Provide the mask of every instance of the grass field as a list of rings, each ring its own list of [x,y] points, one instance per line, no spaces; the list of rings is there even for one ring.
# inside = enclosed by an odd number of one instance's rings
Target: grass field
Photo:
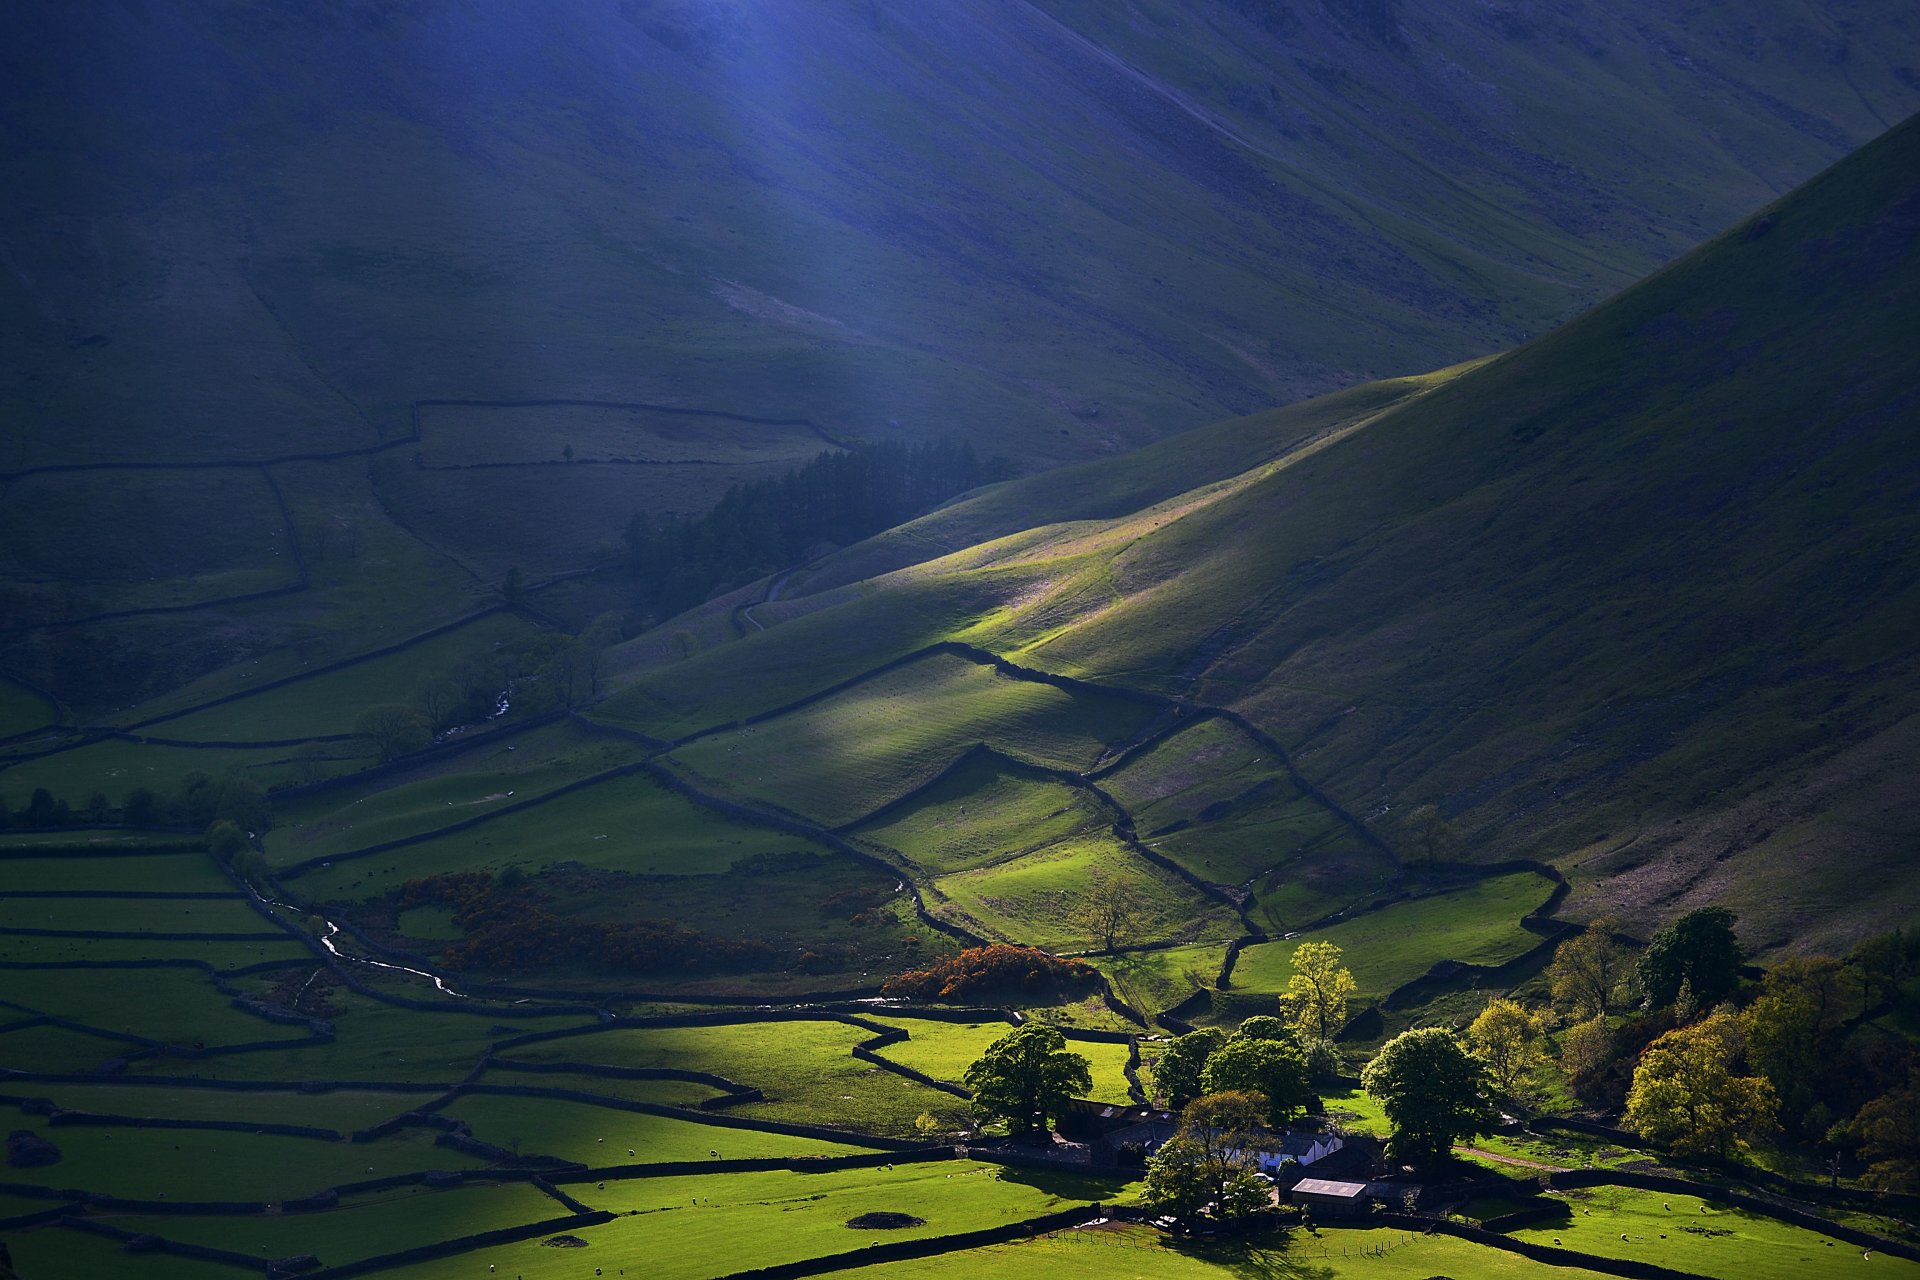
[[[1114,1181],[1025,1172],[968,1162],[950,1161],[876,1169],[813,1173],[774,1173],[608,1181],[605,1188],[569,1188],[589,1203],[622,1214],[615,1221],[576,1233],[590,1242],[586,1251],[545,1248],[534,1240],[382,1273],[398,1280],[447,1280],[489,1273],[539,1280],[578,1280],[584,1257],[613,1277],[624,1264],[629,1274],[684,1280],[863,1248],[878,1235],[891,1240],[951,1234],[1035,1216],[1075,1203],[1111,1198],[1124,1185]],[[885,1232],[847,1228],[847,1220],[871,1212],[902,1212],[925,1219],[923,1225]]]
[[[325,1266],[337,1266],[443,1239],[563,1216],[568,1212],[557,1200],[523,1182],[439,1190],[414,1185],[374,1194],[344,1197],[336,1209],[266,1217],[182,1216],[122,1217],[115,1225],[172,1239],[274,1259],[313,1253]]]
[[[845,1023],[826,1021],[778,1021],[729,1025],[612,1030],[504,1049],[505,1056],[532,1061],[572,1061],[614,1066],[660,1066],[709,1071],[765,1092],[766,1102],[736,1109],[736,1114],[904,1136],[912,1134],[915,1119],[924,1111],[952,1121],[961,1117],[965,1105],[953,1097],[851,1057],[852,1046],[873,1037],[871,1032]]]
[[[1081,770],[1093,767],[1107,747],[1123,741],[1145,724],[1151,710],[1126,701],[1014,679],[958,657],[937,654],[765,724],[715,734],[675,751],[673,760],[732,793],[768,801],[834,826],[854,821],[934,777],[971,745],[983,742],[1016,757],[1054,768]]]
[[[1014,1029],[1006,1022],[956,1023],[941,1020],[875,1016],[871,1020],[908,1031],[910,1039],[878,1050],[883,1057],[942,1080],[960,1084],[965,1071],[992,1043]],[[1087,1058],[1091,1064],[1092,1090],[1086,1096],[1095,1100],[1125,1102],[1130,1099],[1124,1070],[1128,1057],[1127,1045],[1077,1040],[1068,1042],[1068,1049]]]
[[[250,1272],[166,1254],[129,1254],[122,1251],[120,1240],[63,1228],[45,1228],[27,1233],[17,1233],[7,1241],[17,1269],[23,1274],[38,1277],[85,1277],[90,1280],[205,1280],[212,1276],[240,1280]]]
[[[155,723],[140,730],[144,735],[190,741],[284,740],[353,732],[356,716],[374,704],[410,702],[416,685],[424,678],[443,675],[464,658],[491,655],[497,648],[527,639],[538,628],[518,615],[499,612],[393,653],[356,662],[344,669],[301,679],[268,691]]]
[[[438,1095],[428,1091],[345,1089],[265,1091],[194,1087],[186,1083],[132,1085],[109,1083],[36,1082],[13,1086],[12,1092],[50,1098],[64,1109],[100,1114],[183,1119],[227,1120],[306,1125],[350,1132],[419,1106]]]
[[[201,851],[123,856],[11,856],[0,858],[0,872],[13,892],[79,889],[110,892],[234,892],[234,887],[209,856]]]
[[[28,1128],[57,1143],[63,1158],[37,1176],[40,1184],[56,1188],[80,1188],[128,1198],[180,1201],[276,1201],[359,1180],[427,1169],[477,1168],[484,1162],[435,1144],[433,1129],[405,1129],[367,1144],[230,1131],[84,1125],[48,1127],[41,1117],[21,1117],[15,1127]]]
[[[185,967],[118,970],[105,980],[100,973],[74,969],[39,970],[28,973],[0,971],[0,997],[36,1012],[62,1016],[99,1030],[181,1045],[215,1045],[298,1039],[306,1034],[303,1027],[277,1025],[235,1009],[203,973]],[[216,1068],[224,1074],[233,1058]]]
[[[1324,1229],[1315,1234],[1303,1232],[1276,1233],[1249,1243],[1184,1242],[1164,1237],[1150,1228],[1117,1224],[1056,1232],[1028,1241],[974,1249],[847,1274],[851,1277],[882,1276],[921,1280],[1024,1280],[1041,1275],[1056,1280],[1243,1280],[1249,1276],[1279,1280],[1427,1280],[1442,1276],[1471,1280],[1529,1280],[1540,1273],[1541,1264],[1530,1259],[1443,1236],[1424,1236],[1391,1229]],[[1598,1280],[1603,1273],[1555,1266],[1550,1274],[1563,1280]]]
[[[1050,778],[1017,771],[990,757],[976,755],[905,804],[853,829],[856,838],[896,851],[917,868],[931,875],[943,875],[978,867],[1107,825],[1112,819],[1091,793]]]
[[[427,833],[449,823],[476,816],[502,804],[534,798],[557,787],[640,758],[634,744],[589,733],[567,722],[517,734],[508,739],[358,785],[348,784],[312,795],[275,802],[275,827],[265,836],[269,861],[277,866]]]
[[[17,1028],[0,1034],[0,1065],[15,1070],[59,1073],[91,1070],[128,1052],[131,1047],[125,1040],[49,1025]],[[10,1008],[4,1011],[5,1021],[32,1016]]]
[[[1419,977],[1442,959],[1487,966],[1504,962],[1538,944],[1540,937],[1520,927],[1519,919],[1544,903],[1553,886],[1543,877],[1528,871],[1493,876],[1466,888],[1397,903],[1291,940],[1261,943],[1243,950],[1231,978],[1235,991],[1283,992],[1291,975],[1291,954],[1304,941],[1328,941],[1340,946],[1358,984],[1358,1000],[1380,1000],[1396,988]]]
[[[482,1076],[483,1083],[560,1088],[603,1097],[696,1109],[704,1102],[722,1096],[725,1092],[703,1082],[669,1079],[627,1079],[583,1073],[515,1070],[495,1063]]]
[[[1107,975],[1121,997],[1136,1009],[1150,1015],[1171,1008],[1202,988],[1214,985],[1226,952],[1226,942],[1214,942],[1095,957],[1092,962]]]
[[[58,709],[53,703],[38,693],[15,681],[0,677],[0,737],[23,733],[56,723],[58,719]]]
[[[12,765],[0,773],[0,794],[10,806],[23,808],[34,789],[44,787],[71,804],[80,803],[97,790],[118,805],[133,788],[146,788],[164,797],[173,794],[188,774],[203,773],[219,778],[237,774],[265,788],[307,780],[309,770],[320,778],[349,772],[377,763],[372,749],[359,740],[321,744],[322,756],[307,764],[296,761],[290,748],[204,748],[155,745],[109,739]]]
[[[703,1124],[694,1120],[658,1116],[563,1100],[466,1094],[440,1113],[469,1122],[476,1137],[521,1153],[554,1156],[592,1167],[691,1160],[846,1155],[871,1149],[817,1139]]]
[[[510,814],[465,830],[308,873],[295,882],[302,893],[325,900],[345,901],[381,895],[409,879],[450,871],[517,866],[530,873],[557,861],[640,875],[710,876],[723,873],[736,864],[765,855],[802,852],[831,858],[830,851],[803,838],[738,822],[692,803],[643,774],[614,778],[523,812]],[[460,805],[442,804],[442,810],[459,812]],[[425,797],[409,796],[410,805]]]
[[[286,586],[299,580],[284,518],[263,475],[253,471],[210,469],[201,471],[46,475],[0,484],[0,611],[13,623],[61,621],[109,611],[189,605]],[[207,510],[220,510],[220,519],[200,518]]]
[[[180,959],[204,961],[217,969],[231,969],[271,961],[310,959],[310,950],[298,940],[283,935],[273,940],[194,940],[53,938],[0,934],[0,959],[40,963],[109,960],[151,960]],[[0,979],[0,990],[7,985]]]
[[[1556,1235],[1569,1247],[1603,1256],[1649,1262],[1703,1275],[1739,1276],[1746,1280],[1801,1280],[1805,1277],[1870,1271],[1877,1276],[1920,1277],[1920,1263],[1878,1253],[1863,1264],[1860,1247],[1741,1210],[1687,1196],[1625,1188],[1600,1187],[1554,1196],[1569,1203],[1573,1216],[1570,1225],[1516,1228],[1514,1238],[1550,1243]]]
[[[237,894],[227,899],[61,898],[0,897],[0,929],[16,928],[150,932],[251,933],[274,932],[275,927]]]
[[[938,878],[931,886],[963,921],[995,937],[1059,949],[1092,950],[1106,945],[1093,923],[1080,914],[1086,902],[1086,887],[1098,878],[1133,897],[1140,907],[1129,936],[1116,939],[1122,943],[1135,939],[1227,939],[1241,929],[1228,907],[1132,852],[1109,833],[1099,832],[1064,840],[1047,848],[980,868]]]
[[[537,405],[439,404],[421,406],[422,456],[427,466],[515,463],[591,462],[614,459],[660,463],[699,462],[741,465],[771,462],[799,463],[829,446],[805,425],[746,422],[722,416],[680,413],[637,405],[601,404]]]

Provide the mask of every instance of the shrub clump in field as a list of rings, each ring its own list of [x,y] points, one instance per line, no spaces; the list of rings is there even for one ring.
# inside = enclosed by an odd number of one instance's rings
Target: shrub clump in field
[[[5,1145],[8,1165],[19,1168],[41,1167],[57,1163],[62,1159],[62,1153],[56,1144],[30,1130],[15,1130],[7,1137]]]
[[[1029,999],[1044,995],[1065,996],[1097,983],[1097,970],[1083,961],[1059,957],[1040,949],[1003,944],[966,949],[927,968],[905,972],[885,982],[882,995],[925,1000],[952,1001],[1016,992]]]
[[[564,917],[549,910],[537,888],[524,883],[508,883],[486,871],[462,871],[406,881],[398,890],[398,910],[434,905],[452,907],[454,921],[467,936],[440,953],[450,967],[513,971],[569,963],[590,963],[633,972],[768,968],[781,962],[781,952],[763,942],[703,934],[669,919],[598,921]]]
[[[850,1229],[864,1230],[906,1229],[925,1225],[925,1220],[909,1214],[889,1211],[876,1211],[862,1214],[847,1220],[844,1225]]]

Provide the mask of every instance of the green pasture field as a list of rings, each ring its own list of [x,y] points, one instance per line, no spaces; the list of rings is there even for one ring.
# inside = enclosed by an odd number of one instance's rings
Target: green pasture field
[[[275,1024],[233,1008],[205,974],[194,969],[168,967],[127,969],[108,972],[73,969],[0,971],[0,997],[38,1012],[64,1017],[103,1031],[128,1034],[169,1043],[215,1045],[298,1039],[306,1034],[303,1027]],[[212,1069],[224,1074],[229,1065],[251,1054],[220,1059]]]
[[[1316,1232],[1273,1232],[1243,1243],[1178,1241],[1150,1228],[1117,1223],[1057,1231],[1028,1240],[891,1263],[870,1273],[879,1280],[1027,1280],[1040,1275],[1052,1280],[1266,1280],[1425,1280],[1444,1276],[1472,1280],[1531,1280],[1543,1272],[1540,1264],[1529,1258],[1450,1237],[1379,1228],[1323,1228]],[[1555,1266],[1549,1274],[1557,1280],[1601,1280],[1602,1272]],[[866,1280],[866,1270],[837,1273]]]
[[[1870,1262],[1862,1263],[1860,1247],[1740,1209],[1719,1206],[1694,1196],[1616,1187],[1598,1187],[1553,1195],[1570,1204],[1571,1223],[1515,1229],[1513,1238],[1549,1244],[1557,1236],[1568,1247],[1599,1255],[1652,1263],[1704,1275],[1740,1276],[1745,1280],[1791,1280],[1870,1269],[1875,1276],[1920,1277],[1920,1263],[1876,1252]]]
[[[1126,1185],[1116,1180],[1024,1171],[956,1160],[844,1171],[754,1173],[608,1181],[605,1190],[576,1184],[565,1188],[588,1203],[623,1215],[612,1222],[576,1232],[590,1244],[586,1250],[553,1249],[530,1240],[381,1273],[393,1280],[454,1280],[489,1273],[533,1280],[576,1280],[596,1266],[611,1278],[624,1266],[630,1277],[689,1280],[750,1268],[861,1249],[875,1239],[907,1239],[954,1234],[1032,1217],[1079,1203],[1113,1199]],[[848,1229],[847,1220],[870,1212],[901,1212],[925,1219],[922,1226],[884,1231]]]
[[[347,667],[294,682],[201,711],[190,712],[144,727],[140,732],[149,736],[195,741],[283,740],[353,732],[355,719],[368,707],[384,703],[407,703],[421,678],[441,675],[468,656],[491,654],[497,647],[525,640],[539,629],[516,613],[495,613],[395,653],[356,662]]]
[[[449,1086],[467,1075],[490,1043],[508,1036],[591,1023],[591,1018],[573,1015],[496,1019],[483,1012],[434,1013],[391,1006],[338,989],[328,999],[342,1011],[332,1018],[337,1036],[332,1043],[225,1056],[202,1062],[148,1060],[141,1069],[153,1074],[188,1075],[213,1073],[221,1078],[268,1080],[368,1080],[431,1083]],[[272,1033],[261,1038],[298,1034],[299,1029],[252,1020]],[[511,1032],[494,1032],[495,1025],[509,1025]],[[429,989],[417,998],[426,999],[433,995]],[[450,1010],[460,1002],[447,999]]]
[[[876,1051],[890,1060],[951,1083],[961,1083],[966,1068],[983,1054],[988,1046],[1015,1028],[1007,1022],[956,1023],[933,1019],[875,1016],[870,1020],[909,1031],[909,1039]],[[1130,1098],[1124,1070],[1129,1054],[1125,1044],[1073,1040],[1068,1042],[1068,1049],[1089,1059],[1093,1084],[1087,1097],[1095,1100],[1125,1102]]]
[[[399,913],[396,919],[396,931],[405,937],[425,941],[455,941],[463,936],[463,931],[454,921],[454,909],[442,906],[429,906],[408,909]]]
[[[452,821],[473,817],[491,806],[533,798],[559,786],[640,758],[636,744],[590,732],[568,721],[515,734],[490,746],[424,762],[401,773],[274,802],[274,828],[264,837],[269,860],[275,867],[429,832]]]
[[[907,804],[853,829],[857,838],[898,852],[914,866],[939,876],[999,861],[1015,853],[1033,850],[1110,823],[1112,817],[1091,793],[1047,777],[1037,777],[1010,770],[1004,763],[985,757],[971,759]]]
[[[653,1115],[575,1101],[469,1093],[440,1112],[469,1122],[476,1137],[521,1153],[554,1156],[596,1168],[631,1163],[658,1163],[690,1160],[851,1155],[871,1148],[811,1138],[705,1124],[695,1120]]]
[[[256,1255],[263,1259],[313,1254],[326,1266],[337,1266],[441,1240],[566,1216],[569,1211],[559,1201],[522,1181],[438,1189],[415,1185],[343,1198],[337,1208],[314,1212],[261,1216],[201,1215],[116,1218],[116,1225],[174,1240]]]
[[[502,1055],[521,1060],[579,1062],[616,1066],[660,1066],[707,1071],[764,1091],[767,1101],[732,1109],[736,1115],[820,1125],[891,1136],[910,1136],[917,1116],[924,1112],[956,1122],[965,1116],[965,1102],[853,1057],[851,1047],[873,1037],[870,1031],[843,1022],[821,1020],[611,1030],[504,1049]]]
[[[213,899],[64,898],[7,897],[0,889],[0,928],[17,928],[143,932],[250,933],[275,932],[275,926],[253,908],[236,891],[231,898]]]
[[[171,472],[105,472],[32,476],[0,485],[0,609],[10,618],[50,621],[118,610],[189,605],[293,584],[299,579],[284,520],[264,476],[252,470],[217,469]],[[195,513],[218,509],[220,519],[195,518]]]
[[[1228,908],[1127,849],[1106,831],[1073,838],[1012,860],[940,878],[933,885],[965,919],[1002,938],[1054,949],[1091,949],[1105,944],[1074,916],[1085,901],[1086,886],[1099,874],[1135,893],[1144,910],[1129,936],[1117,940],[1228,937],[1241,930]]]
[[[1143,837],[1177,822],[1201,822],[1210,807],[1235,800],[1250,789],[1286,775],[1282,762],[1229,721],[1210,717],[1182,729],[1102,778],[1100,783],[1130,814]]]
[[[30,1129],[53,1141],[63,1153],[58,1164],[15,1172],[16,1180],[56,1189],[82,1189],[126,1198],[180,1201],[273,1201],[310,1194],[335,1185],[418,1170],[478,1168],[486,1162],[434,1144],[435,1129],[408,1128],[365,1144],[237,1131],[88,1125],[48,1126],[43,1117],[21,1116],[13,1127]]]
[[[9,891],[81,890],[127,892],[234,892],[234,886],[209,855],[199,851],[114,857],[59,857],[0,857],[0,875]]]
[[[1357,998],[1363,1001],[1379,1000],[1400,986],[1425,974],[1435,962],[1446,959],[1481,965],[1496,964],[1522,954],[1541,940],[1520,926],[1519,919],[1545,902],[1553,887],[1546,878],[1530,871],[1493,876],[1466,888],[1399,903],[1293,939],[1258,944],[1242,950],[1232,976],[1233,990],[1266,993],[1284,992],[1291,973],[1291,954],[1304,941],[1329,941],[1340,946],[1358,984]]]
[[[26,1071],[54,1073],[86,1071],[132,1051],[135,1047],[124,1041],[50,1025],[40,1025],[0,1033],[0,1067]],[[6,1022],[29,1016],[9,1009],[0,1011]],[[0,985],[21,975],[0,971]]]
[[[296,939],[283,935],[274,941],[182,941],[134,938],[120,939],[52,938],[0,934],[0,960],[27,962],[68,962],[96,960],[141,960],[186,959],[205,961],[217,969],[234,969],[273,960],[297,960],[311,958],[311,951]],[[0,975],[0,989],[6,986],[6,978]]]
[[[440,1094],[425,1090],[375,1090],[355,1089],[247,1091],[192,1086],[185,1081],[149,1084],[28,1082],[0,1085],[0,1091],[23,1096],[50,1098],[64,1109],[98,1114],[197,1120],[233,1120],[314,1126],[348,1132],[366,1127],[432,1100]]]
[[[57,723],[59,719],[58,708],[45,697],[16,682],[0,676],[0,738],[22,733]]]
[[[854,821],[930,779],[971,745],[983,741],[1009,754],[1047,766],[1075,770],[1091,769],[1109,745],[1125,740],[1146,722],[1152,710],[1122,699],[1067,691],[1002,675],[993,669],[942,653],[908,665],[768,723],[715,734],[675,751],[672,759],[731,793],[759,798],[834,826]]]
[[[1380,1104],[1360,1087],[1322,1091],[1320,1095],[1329,1118],[1348,1129],[1384,1137],[1390,1132],[1391,1127]]]
[[[1123,1000],[1149,1015],[1174,1007],[1200,989],[1214,985],[1227,950],[1225,941],[1093,957],[1089,960],[1106,974]]]
[[[694,1081],[669,1079],[627,1079],[583,1073],[515,1070],[498,1064],[497,1059],[482,1076],[483,1083],[499,1085],[516,1085],[562,1089],[609,1098],[696,1109],[704,1102],[722,1096],[725,1091]]]
[[[36,1280],[193,1280],[217,1279],[242,1280],[258,1272],[160,1253],[123,1253],[121,1240],[79,1230],[49,1227],[11,1235],[7,1242],[18,1273]]]
[[[420,408],[421,450],[427,466],[485,463],[587,462],[611,458],[663,463],[698,462],[746,465],[770,462],[801,463],[831,446],[805,425],[745,422],[724,417],[678,413],[636,405],[532,405],[434,404]]]
[[[384,895],[407,880],[443,872],[516,866],[531,872],[558,861],[639,875],[715,875],[756,856],[797,852],[833,857],[830,851],[801,837],[737,821],[693,803],[647,776],[634,774],[608,780],[542,805],[458,832],[311,872],[292,882],[303,895],[326,901],[347,901]]]
[[[131,790],[141,786],[163,796],[174,793],[185,776],[198,772],[218,778],[237,774],[265,788],[302,781],[302,766],[292,758],[292,747],[206,748],[164,746],[109,739],[12,765],[0,773],[0,792],[11,806],[23,808],[34,789],[43,787],[74,805],[98,790],[118,805]],[[354,771],[376,763],[372,751],[359,740],[322,744],[324,755],[315,766],[323,777]]]

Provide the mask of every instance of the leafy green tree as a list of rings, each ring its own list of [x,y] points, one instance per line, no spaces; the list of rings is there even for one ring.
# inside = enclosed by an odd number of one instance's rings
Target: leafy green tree
[[[355,734],[371,740],[384,762],[425,747],[432,741],[431,727],[419,713],[406,705],[389,703],[372,706],[361,713],[355,721]]]
[[[965,1071],[962,1082],[973,1092],[973,1108],[986,1119],[1004,1118],[1014,1134],[1045,1133],[1069,1099],[1091,1089],[1090,1061],[1084,1056],[1067,1050],[1065,1039],[1056,1028],[1029,1022],[997,1040]]]
[[[1920,933],[1912,934],[1897,930],[1865,940],[1848,956],[1847,965],[1852,970],[1861,1000],[1860,1012],[1864,1017],[1879,1000],[1899,1001],[1914,972],[1920,971]]]
[[[37,829],[45,829],[66,825],[70,818],[69,805],[63,800],[57,800],[47,788],[42,787],[32,790],[24,816],[27,826]]]
[[[1392,1127],[1387,1151],[1396,1159],[1417,1164],[1446,1157],[1457,1139],[1490,1132],[1498,1116],[1488,1096],[1484,1068],[1446,1028],[1428,1027],[1404,1032],[1388,1041],[1361,1073],[1364,1089],[1381,1104]]]
[[[195,770],[182,777],[174,793],[170,807],[180,820],[194,827],[203,827],[215,818],[220,787],[209,773]]]
[[[1770,1084],[1762,1077],[1736,1075],[1735,1068],[1742,1050],[1741,1022],[1735,1015],[1723,1012],[1661,1035],[1642,1053],[1627,1100],[1625,1127],[1681,1155],[1725,1157],[1738,1145],[1771,1130],[1778,1101]]]
[[[245,833],[234,821],[219,819],[211,824],[205,834],[207,849],[219,860],[230,863],[240,854],[250,848]]]
[[[1343,953],[1337,945],[1322,941],[1301,943],[1292,956],[1293,973],[1290,978],[1286,1001],[1301,1037],[1331,1041],[1344,1025],[1348,1003],[1358,987],[1352,975],[1341,962]]]
[[[1606,1016],[1596,1015],[1567,1029],[1561,1039],[1559,1064],[1572,1092],[1584,1102],[1595,1104],[1605,1101],[1609,1073],[1617,1058],[1614,1034]]]
[[[1860,1143],[1861,1155],[1870,1162],[1864,1176],[1866,1182],[1883,1189],[1907,1192],[1920,1191],[1920,1065],[1913,1068],[1906,1083],[1865,1104],[1850,1126]]]
[[[1226,1034],[1214,1028],[1204,1028],[1179,1037],[1170,1042],[1153,1067],[1153,1076],[1157,1089],[1171,1107],[1181,1108],[1204,1092],[1201,1077],[1208,1057],[1226,1042]]]
[[[1243,1020],[1233,1034],[1235,1038],[1276,1041],[1299,1046],[1300,1038],[1295,1028],[1279,1017],[1268,1015],[1254,1015]]]
[[[1766,972],[1760,993],[1740,1016],[1748,1061],[1768,1079],[1780,1100],[1782,1118],[1810,1118],[1817,1130],[1809,1135],[1818,1138],[1827,1126],[1819,1121],[1816,1105],[1828,1064],[1836,1057],[1845,1028],[1844,969],[1839,961],[1827,956],[1806,956],[1786,958]]]
[[[89,795],[84,812],[87,821],[91,823],[104,823],[111,815],[111,802],[103,791],[96,790]]]
[[[266,831],[271,826],[271,805],[266,793],[257,783],[245,778],[229,777],[218,784],[214,809],[214,818],[234,822],[244,831],[258,834]]]
[[[122,821],[129,826],[146,826],[154,824],[159,819],[160,799],[152,790],[144,787],[135,787],[127,793],[122,803]]]
[[[1601,916],[1590,922],[1583,931],[1560,942],[1549,971],[1555,1007],[1577,1018],[1585,1019],[1614,1012],[1628,972],[1627,950],[1613,939],[1622,924],[1617,916]]]
[[[1246,1216],[1270,1203],[1265,1184],[1253,1176],[1256,1171],[1255,1154],[1268,1133],[1263,1122],[1267,1111],[1267,1098],[1254,1093],[1231,1091],[1198,1097],[1183,1108],[1181,1128],[1149,1162],[1144,1196],[1150,1208],[1180,1218],[1192,1218],[1210,1206],[1214,1217],[1224,1220]]]
[[[1304,1114],[1312,1098],[1308,1083],[1309,1070],[1304,1053],[1292,1036],[1285,1040],[1260,1039],[1234,1035],[1208,1058],[1202,1073],[1202,1085],[1207,1096],[1227,1093],[1258,1094],[1264,1099],[1267,1122],[1281,1128]]]
[[[1544,1060],[1544,1032],[1538,1019],[1515,1001],[1497,997],[1490,1000],[1468,1028],[1468,1038],[1475,1056],[1486,1066],[1491,1082],[1504,1096],[1513,1097],[1520,1092],[1533,1072]]]
[[[1692,910],[1653,937],[1638,963],[1636,974],[1648,1007],[1656,1009],[1678,1004],[1686,993],[1696,1009],[1708,1010],[1733,993],[1738,984],[1743,952],[1733,932],[1736,917],[1724,907],[1709,907]]]

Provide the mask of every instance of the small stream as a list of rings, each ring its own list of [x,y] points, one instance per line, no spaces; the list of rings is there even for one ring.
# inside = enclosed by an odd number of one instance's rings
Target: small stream
[[[319,940],[326,951],[338,959],[367,966],[424,978],[432,982],[435,988],[449,997],[464,999],[469,997],[449,986],[440,976],[431,972],[344,952],[336,945],[335,938],[341,931],[341,926],[321,915],[326,930]],[[269,900],[269,905],[288,911],[309,914],[290,904]]]

